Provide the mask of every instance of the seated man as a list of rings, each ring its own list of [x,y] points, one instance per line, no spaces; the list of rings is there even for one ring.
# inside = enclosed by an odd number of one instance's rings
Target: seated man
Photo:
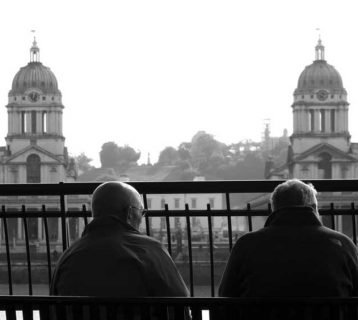
[[[145,235],[140,234],[138,229],[142,219],[143,207],[140,195],[134,188],[127,184],[119,182],[109,182],[101,184],[94,192],[92,199],[92,207],[93,221],[87,225],[80,239],[64,252],[57,264],[52,280],[50,294],[55,295],[82,296],[102,296],[125,297],[152,296],[188,296],[188,290],[174,263],[166,250],[161,243]]]
[[[277,186],[271,196],[271,203],[273,212],[268,218],[264,228],[244,235],[237,241],[233,249],[220,284],[219,295],[231,297],[289,297],[338,296],[345,297],[358,295],[358,266],[357,249],[351,240],[346,236],[323,226],[319,218],[317,206],[316,191],[313,186],[294,179],[285,182]]]

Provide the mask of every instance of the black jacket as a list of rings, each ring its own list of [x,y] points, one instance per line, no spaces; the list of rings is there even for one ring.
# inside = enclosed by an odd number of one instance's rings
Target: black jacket
[[[188,296],[188,290],[174,263],[166,250],[161,243],[154,239],[141,234],[129,225],[113,217],[95,218],[85,229],[81,238],[63,253],[56,267],[52,281],[50,293],[54,295],[83,296],[102,296],[125,297],[150,296]]]
[[[311,207],[291,207],[274,212],[268,219],[265,227],[255,232],[249,233],[241,237],[236,243],[232,251],[219,288],[219,295],[233,297],[308,297],[319,296],[323,297],[336,296],[351,296],[358,295],[358,266],[357,249],[351,240],[346,236],[323,226]]]

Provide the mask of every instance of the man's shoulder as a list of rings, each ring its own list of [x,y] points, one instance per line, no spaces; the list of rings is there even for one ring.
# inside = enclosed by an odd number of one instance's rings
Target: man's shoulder
[[[346,246],[350,247],[355,248],[355,246],[352,240],[346,235],[338,231],[330,229],[330,228],[323,226],[322,225],[319,229],[320,232],[328,237],[328,238],[336,240],[336,241],[341,243],[344,247]]]

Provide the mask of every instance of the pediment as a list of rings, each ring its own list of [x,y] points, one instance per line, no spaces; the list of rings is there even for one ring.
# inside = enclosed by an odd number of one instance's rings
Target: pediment
[[[63,160],[58,157],[55,155],[35,145],[31,145],[12,155],[6,160],[6,163],[25,163],[29,155],[34,154],[38,155],[40,158],[42,163],[43,162],[52,163],[63,164]]]
[[[293,158],[293,162],[304,161],[314,162],[318,160],[323,153],[329,154],[332,158],[332,160],[330,161],[337,162],[335,161],[340,162],[340,161],[347,162],[357,162],[358,160],[355,156],[347,152],[343,152],[343,151],[329,144],[325,143],[321,143],[321,144],[316,145],[295,157]]]

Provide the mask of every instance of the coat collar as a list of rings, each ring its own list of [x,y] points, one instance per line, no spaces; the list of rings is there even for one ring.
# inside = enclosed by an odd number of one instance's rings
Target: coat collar
[[[298,206],[288,207],[282,208],[276,211],[272,212],[266,220],[265,227],[276,226],[322,226],[321,222],[315,213],[314,209],[312,207]]]
[[[114,231],[115,232],[128,232],[140,234],[138,230],[137,230],[127,223],[123,221],[119,218],[115,216],[106,216],[102,217],[94,218],[85,228],[82,234],[82,236],[92,233],[110,233]]]

